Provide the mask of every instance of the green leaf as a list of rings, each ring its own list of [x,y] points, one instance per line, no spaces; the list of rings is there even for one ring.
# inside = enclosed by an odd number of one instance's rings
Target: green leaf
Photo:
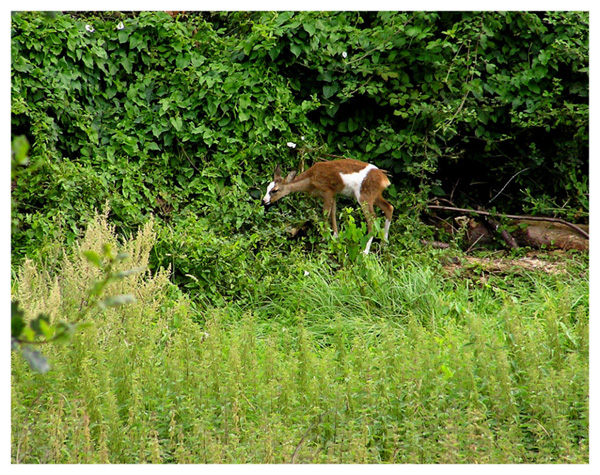
[[[24,321],[24,313],[19,307],[19,303],[12,300],[11,305],[11,336],[14,338],[18,338],[21,334],[26,325]]]
[[[273,47],[268,50],[269,57],[274,61],[277,57],[278,57],[280,53],[282,48],[280,47]]]
[[[303,26],[304,30],[311,36],[315,34],[316,30],[316,27],[314,23],[308,22],[304,22],[302,26]]]
[[[296,43],[292,43],[290,46],[290,49],[293,54],[298,58],[302,51],[302,46]]]
[[[34,341],[35,339],[35,333],[31,328],[30,326],[26,326],[23,330],[20,339],[24,341]]]
[[[177,56],[175,63],[176,63],[176,67],[180,69],[184,69],[188,67],[190,65],[191,61],[191,57],[190,53],[184,53],[184,54]]]
[[[105,95],[107,99],[111,99],[115,96],[117,92],[117,88],[113,86],[108,86],[105,91]]]
[[[405,34],[410,37],[415,37],[421,33],[422,31],[422,29],[416,26],[411,26],[405,30]]]
[[[82,253],[85,258],[89,263],[98,268],[102,268],[102,265],[101,258],[96,252],[92,250],[89,250]]]
[[[118,34],[118,39],[121,44],[127,42],[127,41],[129,37],[129,30],[125,29],[121,30],[120,30]]]
[[[131,62],[128,57],[124,57],[121,62],[121,64],[127,73],[131,75],[132,71],[133,66]]]
[[[339,109],[340,105],[339,103],[332,103],[328,108],[327,106],[326,112],[328,116],[333,118],[336,114]],[[321,120],[322,122],[324,118],[322,116]]]
[[[442,188],[437,185],[433,185],[431,189],[431,191],[434,195],[439,196],[445,196],[446,194]]]
[[[535,94],[540,94],[541,90],[538,84],[533,82],[529,82],[527,85],[528,89],[534,93]]]
[[[539,62],[543,65],[546,65],[548,62],[551,56],[551,55],[547,50],[543,50],[538,54],[538,58]]]
[[[447,367],[446,364],[443,363],[440,367],[440,368],[444,374],[444,379],[450,379],[453,377],[454,373],[454,372]]]
[[[89,69],[93,68],[93,59],[91,54],[88,50],[83,56],[82,58],[84,63],[86,67],[91,68]]]
[[[178,132],[181,131],[183,125],[182,118],[179,116],[175,117],[171,117],[170,120],[170,121],[173,126]]]
[[[76,328],[80,325],[74,325],[67,322],[59,322],[56,326],[56,330],[53,342],[61,343],[65,343],[69,341],[73,335]]]
[[[191,61],[193,67],[196,68],[200,66],[205,62],[207,58],[200,54],[196,52],[193,52],[193,55]]]
[[[108,259],[112,261],[114,259],[114,255],[113,253],[111,244],[107,243],[104,243],[102,246],[102,252],[104,256]]]
[[[16,164],[23,165],[27,163],[28,159],[29,148],[30,148],[29,142],[24,135],[20,135],[15,137],[12,142],[12,151]]]
[[[19,57],[14,60],[12,64],[12,68],[17,71],[25,73],[29,72],[32,68],[32,65],[25,58]]]
[[[51,337],[51,331],[49,327],[50,318],[44,314],[39,314],[37,318],[31,321],[30,325],[33,330],[37,336],[43,336],[47,338]]]
[[[108,59],[108,56],[106,52],[103,48],[97,46],[93,46],[91,49],[92,52],[97,56],[103,59]]]
[[[156,142],[151,141],[146,143],[146,150],[152,150],[157,151],[161,150],[161,149],[158,144],[154,143]]]
[[[329,99],[331,97],[338,91],[339,87],[337,83],[333,83],[330,85],[324,85],[323,88],[323,96],[324,94],[325,99]]]
[[[141,34],[136,32],[132,36],[131,34],[130,44],[130,48],[133,49],[139,48],[137,47],[145,41],[141,35]]]
[[[284,11],[286,12],[281,12],[278,16],[275,23],[277,27],[281,25],[290,19],[294,14],[294,12],[290,11]]]

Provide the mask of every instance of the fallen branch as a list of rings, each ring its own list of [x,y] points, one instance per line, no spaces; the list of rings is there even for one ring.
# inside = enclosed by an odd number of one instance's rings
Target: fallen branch
[[[582,236],[589,240],[589,234],[580,227],[560,218],[542,217],[523,216],[498,213],[493,213],[485,211],[437,205],[428,205],[428,209],[434,209],[459,212],[464,213],[473,213],[485,216],[492,216],[513,219],[518,219],[536,221],[553,222],[562,224],[571,228],[578,232]]]
[[[420,240],[420,243],[425,246],[429,246],[435,249],[447,249],[451,246],[447,243],[436,241]]]

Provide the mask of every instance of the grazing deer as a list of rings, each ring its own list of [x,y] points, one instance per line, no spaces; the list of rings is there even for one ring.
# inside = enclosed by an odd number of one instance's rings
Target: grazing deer
[[[275,168],[273,181],[269,184],[263,200],[263,205],[268,206],[289,194],[295,192],[305,192],[323,199],[323,213],[330,217],[334,237],[338,234],[336,219],[336,195],[340,194],[350,197],[354,196],[362,207],[367,223],[369,233],[371,232],[375,205],[383,211],[386,218],[384,232],[384,237],[387,242],[394,207],[382,197],[383,190],[391,184],[385,172],[374,165],[351,159],[344,159],[327,162],[318,162],[306,171],[298,175],[294,171],[282,180],[280,165]],[[364,254],[368,254],[373,239],[373,235],[367,243]]]

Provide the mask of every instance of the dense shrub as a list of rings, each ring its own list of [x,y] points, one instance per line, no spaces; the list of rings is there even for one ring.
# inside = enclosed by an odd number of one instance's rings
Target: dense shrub
[[[404,196],[404,191],[419,190],[424,198],[445,194],[460,203],[485,204],[512,178],[511,184],[493,204],[500,209],[587,216],[588,110],[588,14],[579,12],[524,13],[520,12],[267,12],[191,13],[174,18],[162,12],[50,14],[23,12],[12,15],[12,135],[25,135],[31,143],[32,172],[19,174],[15,184],[16,218],[21,224],[12,241],[16,255],[31,253],[47,239],[63,235],[71,243],[92,211],[110,200],[113,221],[121,232],[133,232],[151,213],[167,221],[186,209],[200,216],[222,215],[225,222],[235,221],[249,209],[245,198],[222,206],[225,198],[241,188],[255,200],[277,161],[292,167],[310,163],[318,157],[346,156],[372,161],[392,172],[396,202]],[[226,234],[218,219],[209,226]],[[298,144],[290,150],[286,142]]]
[[[464,179],[459,191],[467,190],[472,199],[489,199],[514,173],[522,171],[511,190],[527,189],[527,196],[517,193],[503,202],[519,209],[526,197],[545,195],[556,200],[573,199],[576,207],[587,209],[588,97],[588,17],[582,12],[529,13],[517,12],[454,13],[398,12],[331,12],[263,13],[220,14],[217,23],[240,37],[238,60],[265,68],[287,78],[298,102],[318,98],[321,106],[307,113],[312,123],[320,125],[321,139],[331,152],[376,162],[396,173],[396,183],[407,184],[405,175],[421,178],[424,172],[440,180],[447,193],[455,186],[458,176]],[[467,187],[474,181],[479,182],[480,192]]]

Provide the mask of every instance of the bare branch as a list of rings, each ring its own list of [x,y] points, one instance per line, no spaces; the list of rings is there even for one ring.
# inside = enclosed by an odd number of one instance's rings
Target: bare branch
[[[525,172],[525,171],[529,170],[530,166],[526,168],[521,170],[513,175],[493,198],[488,201],[488,205],[498,197],[511,182],[513,179],[521,173]]]

